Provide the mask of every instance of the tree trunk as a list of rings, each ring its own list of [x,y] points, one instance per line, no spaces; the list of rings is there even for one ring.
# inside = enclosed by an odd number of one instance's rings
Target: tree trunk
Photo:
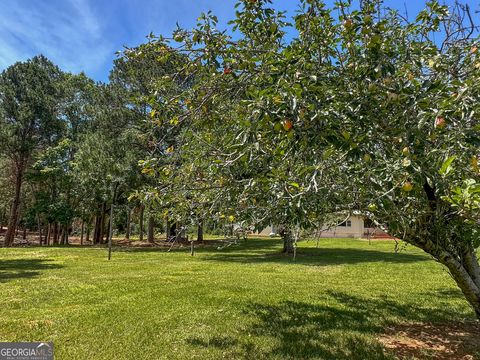
[[[105,221],[106,225],[105,242],[106,243],[108,243],[110,231],[111,229],[111,223],[112,213],[112,209],[110,206],[110,209],[105,213],[108,213],[108,219],[106,214],[106,219]]]
[[[202,242],[204,241],[203,230],[203,221],[200,220],[198,223],[197,232],[197,240],[198,242]]]
[[[281,226],[283,227],[280,227],[279,233],[283,241],[283,248],[282,252],[285,253],[289,254],[294,252],[294,243],[292,234],[291,230],[287,227]]]
[[[64,227],[64,244],[67,245],[69,244],[69,239],[70,229],[71,229],[70,225],[64,225],[65,229]]]
[[[46,245],[48,246],[50,245],[51,231],[51,225],[49,222],[47,226],[47,230]]]
[[[59,239],[59,244],[62,245],[64,244],[64,226],[60,224]]]
[[[0,226],[0,233],[3,232],[4,228],[5,224],[6,226],[7,216],[7,211],[5,207],[2,211]]]
[[[140,226],[139,235],[139,240],[142,241],[143,241],[144,225],[144,205],[141,205],[140,211],[139,228]]]
[[[111,260],[112,246],[113,229],[114,209],[114,201],[112,201],[110,212],[109,232],[108,237],[108,260]],[[112,197],[115,198],[115,195]]]
[[[37,224],[39,236],[39,244],[41,247],[42,243],[42,230],[40,218],[37,215]]]
[[[58,243],[58,223],[56,222],[54,223],[53,236],[53,245],[59,244]]]
[[[476,268],[469,269],[454,257],[450,254],[446,252],[442,252],[437,258],[443,264],[448,268],[450,273],[457,284],[462,291],[466,299],[470,304],[474,310],[477,317],[480,321],[480,283],[479,285],[480,274],[478,262],[474,253],[469,255],[473,257]]]
[[[93,244],[96,244],[98,239],[98,233],[99,223],[98,216],[94,216],[93,225]]]
[[[128,208],[127,215],[126,233],[126,237],[125,235],[126,240],[130,240],[130,236],[131,222],[131,210],[132,209]]]
[[[93,244],[97,244],[99,243],[100,231],[100,216],[96,215],[94,218],[93,238]]]
[[[90,218],[87,222],[86,237],[86,242],[87,244],[90,240],[91,222],[90,220],[91,220]]]
[[[102,207],[100,219],[100,230],[99,243],[104,243],[105,229],[106,208],[106,204],[105,200],[102,204]]]
[[[480,268],[479,261],[476,255],[476,251],[470,243],[463,249],[462,255],[463,263],[467,271],[471,276],[473,281],[480,290]]]
[[[85,226],[85,222],[83,218],[82,219],[81,226],[81,230],[80,245],[83,245],[84,233]]]
[[[22,183],[23,179],[23,164],[19,165],[21,166],[17,166],[15,181],[15,191],[9,219],[8,224],[7,233],[6,231],[4,246],[12,246],[14,241],[17,224],[18,220],[19,212],[20,200]]]
[[[94,242],[96,244],[100,244],[101,240],[102,232],[101,228],[102,222],[102,218],[101,214],[95,217],[95,232],[94,237],[95,235]]]
[[[470,243],[459,243],[455,254],[442,248],[437,242],[424,238],[420,241],[417,239],[406,239],[406,241],[420,248],[434,257],[440,263],[447,267],[451,276],[463,293],[465,298],[472,307],[478,319],[480,320],[480,266],[476,255],[476,251]]]
[[[165,229],[166,235],[166,241],[170,241],[169,240],[171,236],[170,229],[170,224],[168,216],[167,215],[165,221],[166,225]]]
[[[186,228],[183,223],[184,222],[181,222],[177,223],[177,228],[176,232],[177,236],[177,239],[181,241],[185,240],[189,240],[188,239],[186,232]]]
[[[154,218],[151,214],[148,219],[148,234],[147,238],[149,243],[154,243],[154,229],[155,225]]]
[[[23,230],[22,239],[25,240],[26,240],[27,236],[27,229],[26,225],[24,225]]]
[[[177,222],[167,222],[167,224],[168,234],[169,238],[173,238],[176,239],[178,234],[177,233]]]

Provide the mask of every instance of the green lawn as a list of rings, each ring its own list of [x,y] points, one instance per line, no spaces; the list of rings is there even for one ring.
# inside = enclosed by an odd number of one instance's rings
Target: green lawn
[[[220,250],[215,247],[203,248],[192,258],[186,249],[169,253],[156,249],[115,250],[112,261],[106,261],[106,249],[73,247],[0,249],[0,341],[54,341],[56,359],[236,359],[240,358],[253,359],[377,359],[390,358],[375,339],[384,327],[395,323],[432,321],[437,322],[473,318],[473,313],[443,268],[418,250],[408,247],[401,253],[395,255],[393,241],[368,242],[359,240],[333,239],[321,240],[319,248],[315,248],[315,242],[301,242],[296,263],[288,257],[279,254],[280,241],[250,239],[245,243]]]

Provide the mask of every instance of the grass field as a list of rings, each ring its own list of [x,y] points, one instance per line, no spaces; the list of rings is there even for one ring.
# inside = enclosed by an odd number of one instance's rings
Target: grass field
[[[314,242],[302,242],[299,247],[297,261],[280,254],[281,241],[268,239],[250,239],[245,243],[220,250],[213,246],[199,249],[193,258],[186,248],[169,253],[154,249],[121,249],[114,252],[112,261],[106,261],[106,249],[73,247],[0,249],[0,341],[54,341],[56,359],[253,359],[378,359],[391,358],[376,339],[386,326],[409,322],[436,322],[455,321],[473,317],[473,313],[444,269],[418,250],[408,247],[401,253],[395,255],[393,241],[375,241],[370,245],[365,241],[348,239],[324,239],[316,249]]]

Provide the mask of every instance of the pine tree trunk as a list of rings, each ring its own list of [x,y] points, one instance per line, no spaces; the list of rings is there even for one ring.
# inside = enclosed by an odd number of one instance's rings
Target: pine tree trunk
[[[100,230],[99,243],[103,244],[105,241],[105,227],[106,209],[106,202],[102,202],[102,207],[100,219]]]
[[[112,248],[113,235],[113,231],[114,211],[114,202],[113,200],[111,205],[110,212],[109,230],[108,237],[108,260],[111,260]],[[112,197],[115,198],[115,196]]]
[[[87,222],[86,235],[86,242],[87,244],[90,240],[91,223],[89,219]]]
[[[131,209],[129,208],[127,212],[127,216],[126,233],[126,237],[125,235],[126,240],[130,240],[131,222]]]
[[[97,216],[94,216],[93,237],[93,244],[97,244],[98,243],[99,233],[99,216],[95,215]]]
[[[4,228],[7,218],[7,213],[6,209],[3,209],[2,212],[1,220],[0,225],[0,233],[3,232]]]
[[[154,217],[150,215],[148,219],[148,234],[147,238],[149,243],[154,243],[154,225],[155,227]]]
[[[95,225],[94,242],[95,244],[99,244],[101,241],[101,233],[102,235],[101,226],[101,215],[97,215],[95,218]]]
[[[26,240],[27,236],[27,229],[26,225],[24,225],[23,230],[22,239],[25,240]]]
[[[110,208],[107,213],[108,213],[108,218],[106,214],[106,219],[105,221],[106,225],[105,242],[106,243],[108,243],[110,231],[111,231],[112,210],[112,209],[110,206]]]
[[[58,223],[56,222],[54,223],[53,234],[53,245],[57,245],[58,243]]]
[[[20,201],[22,183],[23,179],[23,162],[17,168],[16,172],[15,183],[15,191],[9,219],[8,224],[7,233],[6,231],[4,246],[12,246],[14,241],[16,229],[18,221]]]
[[[139,240],[142,241],[143,241],[144,227],[144,205],[141,205],[140,211],[139,228],[140,226],[139,235]]]
[[[65,245],[69,245],[69,238],[71,227],[70,225],[65,225],[64,236],[64,243]]]
[[[37,224],[39,236],[39,244],[41,247],[42,243],[42,230],[40,218],[37,215]]]
[[[81,228],[80,245],[83,245],[84,235],[85,226],[85,222],[83,218],[82,217]]]
[[[46,245],[48,246],[50,245],[51,231],[51,225],[49,222],[47,226],[47,230]]]
[[[96,244],[98,239],[98,229],[99,225],[98,216],[94,216],[93,225],[93,244]]]

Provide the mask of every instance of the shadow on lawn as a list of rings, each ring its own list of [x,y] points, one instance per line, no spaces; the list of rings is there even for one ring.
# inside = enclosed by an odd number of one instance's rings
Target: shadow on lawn
[[[411,263],[425,261],[431,259],[427,256],[422,254],[408,254],[404,252],[397,253],[357,248],[324,248],[302,247],[298,249],[296,261],[294,262],[291,254],[287,255],[281,253],[282,241],[277,239],[249,239],[245,241],[241,240],[236,243],[219,243],[218,240],[212,241],[207,240],[200,246],[195,246],[195,253],[205,255],[200,258],[205,261],[218,261],[249,264],[254,263],[271,263],[300,264],[314,266],[321,266],[377,262],[400,263]],[[131,252],[135,253],[150,252],[166,252],[170,249],[167,247],[126,247],[122,248],[118,247],[113,251],[118,252]],[[190,246],[185,244],[180,247],[173,247],[169,252],[176,253],[190,253]]]
[[[235,243],[233,240],[219,240],[206,240],[200,243],[194,242],[194,247],[195,253],[213,253],[211,252],[228,253],[242,251],[261,252],[268,249],[277,248],[280,250],[281,241],[269,239],[254,239],[240,240]],[[170,248],[171,243],[160,243],[161,246],[149,246],[137,247],[134,242],[132,246],[114,247],[114,251],[119,252],[162,252],[181,253],[190,252],[190,243],[175,244]]]
[[[364,298],[340,292],[329,291],[319,304],[296,301],[286,301],[273,305],[267,305],[260,303],[253,303],[244,309],[245,315],[253,320],[247,328],[241,330],[244,335],[238,338],[225,336],[195,337],[186,340],[191,345],[196,347],[224,349],[234,357],[249,358],[308,359],[394,359],[393,355],[387,352],[375,338],[382,333],[386,326],[400,322],[430,322],[450,320],[458,318],[458,313],[446,306],[433,309],[412,304],[400,303],[385,297],[379,298]],[[259,348],[258,344],[272,344],[270,348]]]
[[[299,248],[295,262],[294,263],[292,255],[287,255],[276,252],[265,253],[266,248],[262,248],[260,253],[257,248],[251,251],[237,252],[228,252],[222,251],[205,257],[204,260],[246,263],[270,263],[275,262],[289,264],[299,264],[315,266],[321,266],[377,262],[400,263],[408,263],[419,262],[429,260],[429,257],[425,255],[388,252],[353,248]]]
[[[16,279],[25,278],[32,278],[40,275],[42,271],[46,270],[63,268],[63,266],[50,262],[53,260],[43,259],[16,259],[14,260],[0,260],[0,283],[5,282]]]

